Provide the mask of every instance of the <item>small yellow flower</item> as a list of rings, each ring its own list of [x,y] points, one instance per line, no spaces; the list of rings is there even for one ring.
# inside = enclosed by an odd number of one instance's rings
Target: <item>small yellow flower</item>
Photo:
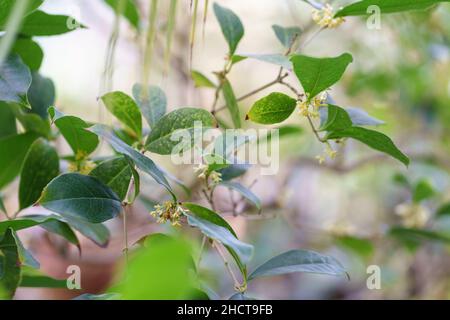
[[[398,205],[395,209],[395,213],[402,218],[402,223],[405,227],[412,228],[421,228],[425,226],[430,218],[430,214],[429,210],[425,207],[419,204],[414,204],[405,203]]]
[[[332,148],[329,143],[326,143],[326,147],[322,154],[318,155],[315,157],[319,162],[319,164],[323,164],[325,162],[326,158],[327,157],[332,160],[336,158],[337,154],[337,151],[333,149]]]
[[[323,164],[325,161],[325,157],[322,155],[317,155],[315,158],[318,160],[319,164]]]
[[[340,26],[345,20],[343,17],[334,18],[334,11],[331,5],[329,4],[325,4],[322,9],[317,9],[313,10],[312,14],[312,18],[315,23],[324,28],[336,28]]]
[[[185,209],[175,202],[170,201],[166,201],[163,205],[155,205],[154,208],[155,210],[150,212],[150,215],[157,219],[157,223],[162,224],[170,221],[171,225],[175,227],[181,226],[180,220],[182,216],[187,210]]]
[[[209,176],[210,176],[211,180],[215,186],[216,185],[219,184],[222,180],[221,175],[222,177],[222,174],[218,172],[214,171],[212,171]]]

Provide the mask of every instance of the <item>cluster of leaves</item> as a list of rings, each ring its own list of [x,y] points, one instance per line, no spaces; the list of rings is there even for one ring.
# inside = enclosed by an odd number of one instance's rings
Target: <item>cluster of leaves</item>
[[[275,257],[250,272],[248,267],[253,251],[253,245],[242,242],[227,221],[214,210],[212,193],[218,185],[238,192],[260,211],[261,203],[251,190],[234,180],[246,172],[247,167],[233,164],[233,149],[229,151],[227,138],[221,135],[217,140],[218,149],[227,152],[207,154],[206,185],[206,198],[211,204],[211,209],[189,202],[180,203],[177,191],[171,184],[183,184],[157,165],[145,152],[167,156],[173,153],[178,142],[171,139],[175,132],[186,132],[193,136],[194,124],[200,122],[204,129],[215,128],[217,122],[226,127],[216,116],[219,97],[223,96],[234,128],[240,128],[243,121],[236,96],[227,75],[235,64],[248,58],[252,58],[278,65],[281,69],[275,83],[284,84],[285,70],[294,72],[303,88],[304,94],[291,87],[295,98],[282,93],[274,92],[256,102],[246,117],[252,121],[263,124],[275,124],[286,120],[300,103],[311,103],[313,99],[339,81],[352,59],[348,53],[332,58],[318,58],[290,53],[301,32],[298,27],[272,26],[276,36],[287,49],[287,54],[253,55],[237,55],[236,51],[244,33],[244,27],[237,15],[230,10],[215,3],[213,9],[228,45],[228,59],[223,69],[217,73],[217,84],[195,70],[192,75],[196,86],[213,88],[216,94],[211,113],[202,108],[182,107],[167,113],[167,97],[159,87],[136,84],[132,90],[132,97],[123,92],[111,92],[100,97],[106,108],[121,124],[117,127],[89,123],[78,117],[64,114],[54,106],[55,90],[52,81],[38,74],[44,53],[31,37],[61,34],[72,31],[66,22],[71,17],[50,15],[38,9],[43,1],[33,0],[30,5],[10,54],[0,67],[0,188],[7,186],[18,176],[20,177],[18,197],[20,211],[32,206],[39,206],[55,213],[47,215],[9,215],[0,200],[0,209],[9,218],[0,224],[0,295],[10,299],[18,286],[63,286],[64,282],[49,278],[32,269],[39,269],[39,263],[23,245],[16,232],[36,225],[63,237],[70,243],[81,246],[75,230],[101,246],[106,246],[110,235],[103,223],[124,213],[124,208],[133,204],[139,194],[141,174],[146,174],[166,191],[171,207],[179,208],[189,225],[200,230],[206,239],[216,248],[223,246],[234,260],[243,282],[234,277],[237,292],[233,299],[245,299],[248,282],[259,277],[297,272],[308,272],[338,276],[347,275],[343,266],[334,258],[307,250],[291,250]],[[353,138],[408,165],[409,159],[382,133],[364,127],[381,124],[360,109],[343,108],[327,102],[320,110],[321,125],[317,130],[309,117],[310,123],[320,142]],[[130,268],[131,279],[126,286],[116,289],[126,298],[135,298],[139,291],[143,266],[155,265],[166,252],[178,252],[172,260],[162,265],[182,277],[184,273],[180,266],[186,266],[192,256],[176,239],[165,240],[161,247],[153,246],[141,256],[136,257],[135,267]],[[342,9],[336,16],[358,15],[371,4],[378,4],[382,7],[400,2],[392,0],[381,3],[377,1],[361,1]],[[119,10],[136,29],[139,24],[139,15],[132,1],[126,1],[125,10]],[[0,30],[4,30],[5,23],[13,6],[13,1],[0,0]],[[101,139],[105,140],[115,152],[109,157],[97,158],[93,155]],[[423,1],[422,5],[387,6],[386,13],[414,9],[422,9],[439,1]],[[60,136],[65,139],[73,152],[69,155],[59,155],[53,143]],[[208,178],[212,172],[220,172],[221,180],[216,184],[210,185]],[[113,8],[118,8],[120,1],[105,1]],[[146,240],[153,242],[162,237],[154,235]],[[424,200],[423,191],[417,191],[419,201]],[[299,132],[291,127],[283,127],[286,132]],[[155,280],[155,289],[165,286]],[[192,139],[186,147],[190,147],[195,143]],[[20,123],[22,130],[17,129],[16,122]]]

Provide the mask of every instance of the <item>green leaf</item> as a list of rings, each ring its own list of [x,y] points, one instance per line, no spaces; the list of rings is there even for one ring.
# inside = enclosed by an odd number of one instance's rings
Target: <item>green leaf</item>
[[[13,112],[6,103],[2,102],[0,102],[0,139],[1,139],[8,136],[17,134],[17,129],[15,116]]]
[[[25,105],[28,105],[27,93],[32,81],[30,70],[28,68],[22,61],[18,55],[9,55],[0,68],[0,101],[13,102]]]
[[[247,59],[247,57],[240,55],[235,54],[233,55],[232,55],[230,60],[232,65],[234,65],[238,63]]]
[[[42,118],[48,120],[48,108],[54,104],[55,100],[55,87],[52,80],[48,78],[42,76],[36,72],[32,74],[32,82],[28,92],[28,96],[29,102],[31,106],[32,112],[38,114]]]
[[[243,293],[236,293],[232,295],[228,300],[242,301],[246,300],[250,301],[255,300],[257,299],[255,299],[247,296]]]
[[[70,216],[65,216],[67,217],[62,218],[68,225],[82,234],[82,235],[91,240],[99,246],[104,248],[108,245],[110,237],[109,231],[107,227],[100,223],[91,223],[83,219]]]
[[[31,71],[36,71],[40,69],[43,60],[44,54],[42,49],[39,44],[34,41],[30,38],[18,38],[14,44],[13,49],[12,47],[12,52],[19,55],[24,63],[29,67]]]
[[[366,259],[370,258],[374,252],[374,247],[371,241],[367,239],[351,236],[343,235],[345,236],[340,236],[336,237],[336,243],[343,248],[357,254],[363,258]]]
[[[222,217],[215,212],[204,207],[191,203],[183,203],[183,206],[189,210],[188,214],[188,221],[191,226],[199,228],[207,237],[214,239],[222,244],[230,251],[234,253],[240,259],[236,261],[240,267],[241,266],[249,261],[253,253],[253,246],[240,241],[231,227]]]
[[[138,30],[139,28],[139,13],[138,9],[134,0],[126,0],[126,4],[124,12],[122,14],[135,29]],[[109,5],[117,14],[118,2],[121,0],[105,0],[106,4]]]
[[[421,179],[415,186],[413,192],[413,201],[414,203],[418,203],[429,198],[434,196],[435,194],[435,190],[431,183],[427,180],[425,179]]]
[[[18,0],[0,0],[0,30],[2,30],[2,28],[6,23],[9,16],[12,11],[13,8],[17,1]],[[35,10],[42,4],[44,0],[32,0],[28,2],[28,7],[26,10],[26,15],[27,15]]]
[[[99,164],[96,168],[91,171],[89,175],[95,177],[111,188],[118,196],[122,201],[126,198],[132,175],[132,172],[129,163],[125,157],[118,157],[113,159],[107,160]]]
[[[195,87],[198,88],[202,87],[211,88],[215,88],[216,86],[211,80],[204,75],[198,71],[194,70],[191,71],[191,76],[194,82]]]
[[[220,25],[223,34],[228,44],[229,48],[229,55],[232,56],[235,52],[238,45],[244,34],[244,28],[238,16],[231,10],[214,3],[213,8],[216,17]]]
[[[293,66],[291,62],[285,55],[279,54],[242,54],[242,56],[244,56],[248,58],[254,59],[272,64],[282,67],[288,70],[292,70]]]
[[[296,107],[296,100],[282,93],[274,92],[263,98],[255,102],[249,112],[247,116],[251,121],[262,124],[272,124],[279,123],[285,120],[292,114]]]
[[[70,32],[76,30],[76,28],[72,28],[68,22],[68,21],[72,21],[74,25],[78,25],[83,28],[85,28],[71,17],[63,15],[54,15],[48,14],[42,11],[35,11],[24,19],[20,33],[24,35],[31,36],[47,36],[58,35]]]
[[[86,156],[93,152],[96,149],[99,142],[97,135],[85,129],[90,127],[85,121],[77,117],[73,116],[67,116],[57,110],[52,106],[48,111],[50,116],[52,120],[58,128],[72,149],[75,155],[81,156]]]
[[[352,55],[345,53],[337,57],[327,58],[318,58],[301,55],[294,55],[291,57],[291,61],[294,67],[294,71],[302,86],[308,96],[308,99],[312,99],[317,95],[330,87],[340,80],[347,67],[353,60]]]
[[[261,202],[259,198],[249,189],[245,187],[241,184],[237,182],[223,181],[220,184],[220,185],[236,191],[239,193],[259,210],[261,210]]]
[[[4,138],[0,139],[0,168],[2,168],[0,171],[0,189],[14,180],[14,178],[19,174],[24,159],[27,153],[29,148],[34,141],[39,137],[36,133],[29,132],[22,134],[9,136]]]
[[[10,299],[13,297],[16,290],[20,282],[21,271],[20,266],[18,263],[19,259],[19,255],[18,250],[15,239],[13,235],[14,231],[9,228],[2,237],[0,234],[0,300],[5,299]]]
[[[61,175],[48,184],[39,200],[40,205],[49,210],[58,213],[63,216],[81,218],[93,223],[100,223],[111,219],[119,215],[122,209],[121,202],[117,195],[112,190],[97,179],[96,178],[75,173],[70,173]]]
[[[42,137],[49,138],[51,134],[50,125],[47,119],[44,119],[39,116],[26,107],[18,104],[10,104],[8,107],[12,110],[17,120],[19,121],[26,132],[34,132]]]
[[[39,198],[45,186],[54,178],[59,174],[59,158],[55,149],[48,142],[41,138],[33,143],[30,148],[24,161],[21,172],[19,190],[19,199],[20,209],[26,208],[34,204]]]
[[[218,172],[222,174],[221,175],[222,181],[229,181],[236,178],[241,176],[247,172],[250,167],[250,165],[246,164],[232,164],[227,167],[219,170]]]
[[[353,125],[352,121],[348,113],[343,108],[333,105],[329,104],[326,108],[328,112],[327,113],[328,115],[326,120],[319,129],[321,131],[332,131],[345,130]]]
[[[450,202],[448,203],[443,204],[445,205],[440,206],[436,213],[437,216],[441,216],[450,215]]]
[[[152,160],[139,152],[135,150],[123,142],[118,138],[114,135],[110,129],[103,125],[95,125],[92,129],[92,131],[101,137],[108,141],[108,142],[116,152],[120,153],[127,156],[132,159],[138,168],[151,176],[157,182],[161,185],[165,187],[167,191],[171,194],[175,201],[176,197],[166,178],[164,174],[156,165]]]
[[[392,227],[389,232],[389,235],[399,240],[409,248],[414,249],[424,242],[430,241],[439,243],[450,244],[450,237],[446,234],[442,234],[436,231],[429,230],[423,229],[407,228],[401,227]]]
[[[373,13],[367,9],[373,5],[378,6],[382,14],[400,12],[405,11],[418,10],[422,10],[427,9],[439,3],[446,2],[450,2],[450,0],[362,0],[364,1],[359,1],[346,6],[340,10],[334,16],[337,17],[367,15]]]
[[[283,46],[287,49],[289,49],[292,45],[295,40],[298,40],[299,36],[301,35],[302,31],[299,27],[284,27],[277,25],[273,25],[272,28],[277,38]]]
[[[122,92],[116,91],[117,92],[112,92],[105,95],[101,98],[108,110],[121,122],[129,129],[139,138],[142,136],[142,117],[139,108],[132,98]]]
[[[352,127],[339,131],[329,132],[325,138],[330,139],[352,138],[361,142],[374,149],[387,154],[398,160],[407,166],[408,166],[410,161],[408,157],[400,151],[389,137],[379,132],[367,129],[360,127]]]
[[[164,115],[167,109],[167,97],[162,89],[156,86],[149,86],[147,93],[142,92],[142,85],[138,84],[135,84],[132,89],[134,98],[138,105],[142,114],[151,128],[153,128],[157,123]]]
[[[222,87],[222,91],[225,101],[227,107],[229,111],[235,128],[242,128],[240,114],[238,103],[232,87],[230,82],[226,79],[225,79]]]
[[[22,266],[27,266],[35,269],[39,269],[40,268],[40,264],[39,263],[32,255],[23,245],[20,239],[15,231],[12,231],[12,235],[14,238],[16,244],[18,255],[19,256],[18,263]]]
[[[166,115],[158,122],[149,135],[146,142],[146,150],[163,155],[168,155],[176,152],[175,147],[179,148],[182,144],[183,150],[193,145],[194,139],[195,131],[201,129],[194,126],[197,122],[201,124],[203,129],[207,129],[214,126],[214,117],[207,111],[203,109],[191,108],[180,108]],[[190,135],[189,141],[186,141],[185,136]],[[178,140],[171,140],[173,139],[180,139]]]
[[[320,254],[316,252],[307,250],[292,250],[281,254],[269,260],[260,266],[252,273],[250,275],[248,279],[251,280],[257,277],[278,275],[299,272],[322,274],[337,276],[345,276],[346,272],[342,265],[337,260],[332,257]]]
[[[21,281],[19,286],[21,287],[32,288],[54,288],[67,289],[67,280],[61,280],[42,275],[22,275]]]

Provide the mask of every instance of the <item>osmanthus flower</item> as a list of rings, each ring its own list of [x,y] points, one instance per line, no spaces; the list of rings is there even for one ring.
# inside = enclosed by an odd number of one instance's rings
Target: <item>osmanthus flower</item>
[[[222,177],[222,174],[216,171],[209,171],[208,169],[208,165],[202,164],[201,164],[194,168],[195,173],[199,173],[198,178],[203,179],[210,179],[212,184],[212,185],[216,185],[220,183],[222,180],[221,175]]]
[[[155,210],[150,212],[150,215],[157,219],[157,223],[163,224],[169,221],[174,226],[181,226],[180,220],[183,215],[188,211],[177,203],[172,201],[167,201],[162,205],[155,205],[154,208]]]
[[[420,228],[425,227],[430,217],[430,213],[427,208],[420,204],[407,203],[403,203],[396,206],[395,211],[396,214],[401,217],[402,223],[405,227],[412,228]]]
[[[335,13],[331,5],[330,4],[326,4],[320,9],[314,9],[312,13],[312,18],[315,23],[324,28],[336,28],[340,26],[345,20],[343,17],[334,18]]]
[[[328,95],[326,91],[325,91],[320,94],[310,100],[311,99],[307,99],[303,101],[298,100],[297,105],[298,109],[299,107],[299,112],[301,116],[316,118],[319,118],[319,110],[321,107],[325,107],[327,105],[326,103]]]
[[[316,156],[316,158],[319,162],[319,164],[323,164],[325,162],[326,158],[327,157],[333,160],[334,159],[335,159],[337,155],[337,151],[333,149],[329,143],[327,141],[326,146],[322,154]]]

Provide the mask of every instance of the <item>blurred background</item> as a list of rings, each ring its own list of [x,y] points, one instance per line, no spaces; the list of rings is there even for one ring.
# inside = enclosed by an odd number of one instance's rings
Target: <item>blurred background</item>
[[[279,175],[259,176],[257,168],[252,168],[240,180],[262,199],[264,207],[260,215],[243,201],[238,201],[238,216],[225,215],[242,240],[255,246],[252,268],[281,252],[298,248],[315,250],[338,258],[348,270],[351,280],[307,274],[295,274],[258,280],[249,286],[248,296],[264,299],[450,299],[450,224],[446,214],[436,214],[450,199],[450,125],[450,6],[445,4],[427,11],[382,16],[380,30],[368,30],[365,18],[350,18],[339,28],[316,33],[320,27],[311,25],[311,6],[299,0],[215,0],[220,4],[233,10],[243,21],[246,33],[236,53],[283,53],[285,49],[278,42],[271,28],[275,24],[305,28],[302,39],[314,36],[302,52],[312,56],[336,56],[349,51],[354,59],[341,82],[330,91],[337,105],[345,107],[360,107],[387,124],[376,129],[388,134],[413,161],[408,169],[356,142],[349,142],[339,152],[337,159],[320,165],[314,157],[323,151],[304,119],[292,116],[287,122],[305,127],[302,133],[284,138],[281,142]],[[36,38],[46,52],[41,73],[54,81],[57,93],[56,106],[65,113],[76,115],[93,122],[113,122],[96,99],[104,93],[102,85],[106,51],[114,20],[114,12],[100,0],[46,0],[42,9],[48,12],[72,15],[88,27],[57,37]],[[83,242],[81,259],[76,249],[39,229],[24,232],[27,243],[48,274],[64,279],[67,265],[79,264],[83,273],[82,284],[84,292],[97,293],[107,288],[121,262],[122,248],[122,222],[118,219],[107,223],[113,237],[107,248],[99,248],[88,241]],[[189,32],[192,20],[188,1],[180,1],[169,74],[164,76],[163,32],[158,33],[149,83],[160,86],[167,94],[169,111],[185,105],[209,109],[213,98],[213,90],[195,88],[190,76]],[[121,23],[113,68],[112,89],[131,93],[132,85],[141,80],[143,37],[124,19]],[[211,8],[204,27],[198,18],[198,32],[192,54],[192,68],[214,79],[212,72],[222,69],[227,47]],[[157,225],[150,215],[151,205],[165,197],[164,192],[150,181],[145,181],[141,199],[132,209],[130,222],[130,244],[153,232],[175,233],[172,227]],[[236,64],[230,76],[236,95],[240,96],[274,79],[279,67],[249,59]],[[201,263],[201,276],[223,299],[233,295],[232,283],[216,253],[207,251]],[[194,200],[202,202],[198,180],[191,166],[173,166],[165,157],[152,155],[153,159],[191,187]],[[17,299],[69,298],[81,294],[62,290],[20,288],[16,295]],[[367,289],[367,269],[371,264],[381,267],[381,290]],[[424,180],[433,188],[433,195],[418,204],[412,201],[416,186]],[[230,193],[224,188],[215,193],[219,212],[230,212]],[[275,86],[241,102],[240,106],[243,115],[256,100],[273,91],[286,91],[285,87]],[[16,207],[17,183],[5,191],[6,206],[13,212]],[[161,1],[159,27],[163,30],[169,1]],[[148,1],[137,1],[146,22]],[[394,228],[425,230],[431,232],[393,232]],[[335,9],[352,1],[333,1]],[[201,238],[194,230],[191,236],[199,245]],[[69,147],[61,140],[58,147],[69,152]],[[299,86],[294,76],[287,78],[292,85]],[[108,152],[104,145],[98,153]]]

